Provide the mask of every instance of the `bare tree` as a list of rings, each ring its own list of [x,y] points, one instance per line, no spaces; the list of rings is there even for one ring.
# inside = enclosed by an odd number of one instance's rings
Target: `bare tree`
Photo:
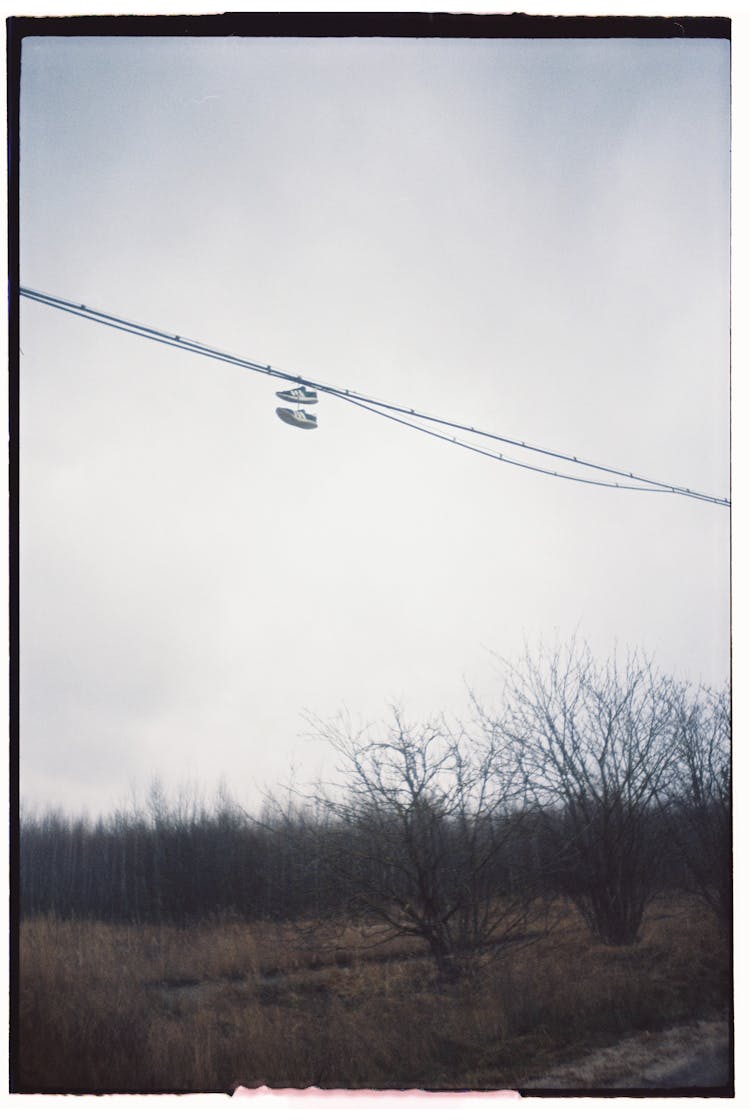
[[[366,731],[353,731],[348,719],[329,724],[313,721],[318,733],[335,747],[339,762],[339,781],[318,792],[317,801],[328,823],[324,856],[350,912],[368,920],[384,940],[405,934],[423,941],[443,978],[453,978],[476,967],[481,957],[495,954],[526,929],[532,885],[512,876],[512,864],[524,813],[518,774],[503,767],[499,742],[493,735],[483,744],[471,739],[465,731],[450,731],[445,724],[409,726],[396,710],[386,736],[372,739]]]
[[[616,658],[598,666],[588,646],[573,641],[565,648],[532,656],[528,650],[520,668],[507,665],[507,704],[503,713],[491,721],[513,747],[530,796],[539,811],[537,819],[546,836],[546,848],[556,853],[554,869],[557,889],[576,904],[593,933],[606,944],[630,944],[636,939],[646,903],[655,890],[660,848],[653,833],[659,816],[654,811],[676,753],[671,681],[656,674],[646,658],[630,654],[621,665]]]
[[[731,814],[731,716],[729,686],[719,690],[705,688],[695,691],[683,686],[676,693],[675,717],[679,750],[672,767],[670,797],[664,802],[665,816],[670,826],[671,835],[686,873],[686,885],[702,897],[714,912],[723,928],[730,929],[732,916]]]

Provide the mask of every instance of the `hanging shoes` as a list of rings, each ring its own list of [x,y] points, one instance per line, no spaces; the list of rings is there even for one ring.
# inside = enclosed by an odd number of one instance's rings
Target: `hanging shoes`
[[[313,429],[317,428],[317,418],[313,415],[301,409],[294,410],[286,408],[276,408],[276,414],[281,420],[290,425],[305,429]]]
[[[299,386],[293,389],[276,392],[277,397],[283,400],[302,405],[308,405],[315,404],[319,401],[315,390],[308,390],[303,386]]]

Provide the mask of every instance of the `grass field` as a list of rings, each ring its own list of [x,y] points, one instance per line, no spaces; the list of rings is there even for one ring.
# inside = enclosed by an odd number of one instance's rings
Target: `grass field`
[[[731,982],[729,953],[710,915],[691,899],[671,896],[651,904],[637,945],[617,949],[596,944],[573,910],[561,910],[552,933],[539,941],[514,946],[472,980],[440,985],[418,945],[404,941],[372,950],[355,926],[341,932],[325,926],[307,932],[290,925],[220,921],[187,930],[161,926],[133,927],[42,918],[24,921],[20,931],[17,1090],[24,1092],[227,1092],[237,1086],[352,1088],[499,1088],[516,1086],[554,1065],[639,1030],[654,1029],[727,1009]]]

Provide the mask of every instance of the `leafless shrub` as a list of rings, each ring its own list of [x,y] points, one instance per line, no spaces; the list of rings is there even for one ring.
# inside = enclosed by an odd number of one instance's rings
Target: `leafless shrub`
[[[662,796],[664,815],[669,827],[671,840],[686,872],[686,886],[699,894],[710,907],[725,931],[730,930],[732,918],[731,805],[731,713],[728,687],[718,690],[704,688],[696,690],[683,686],[676,689],[674,708],[678,749],[671,770],[668,797]]]
[[[526,933],[535,884],[526,876],[514,876],[512,865],[525,811],[521,775],[511,756],[504,758],[501,742],[495,737],[472,738],[465,729],[451,730],[443,721],[419,726],[409,725],[397,709],[385,734],[374,739],[368,730],[354,730],[345,717],[334,723],[313,722],[317,733],[335,747],[339,761],[339,782],[317,792],[316,805],[325,821],[323,859],[338,885],[348,913],[374,923],[386,939],[406,935],[426,944],[441,977],[451,979],[464,974]]]
[[[554,857],[554,880],[559,891],[573,901],[596,936],[608,944],[630,944],[637,938],[646,903],[656,888],[660,847],[655,838],[655,807],[674,764],[677,748],[671,681],[657,673],[646,659],[635,654],[598,665],[588,647],[572,641],[567,647],[534,656],[528,651],[520,668],[507,663],[507,694],[505,707],[498,716],[484,716],[485,726],[511,746],[525,783],[527,799],[537,806],[537,825],[546,850]]]

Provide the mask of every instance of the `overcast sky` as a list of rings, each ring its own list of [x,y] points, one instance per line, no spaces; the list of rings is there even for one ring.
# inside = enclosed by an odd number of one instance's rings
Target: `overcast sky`
[[[317,379],[722,497],[729,494],[729,45],[722,41],[346,40],[29,38],[23,47],[21,119],[21,283]],[[327,750],[306,737],[305,711],[327,718],[343,708],[375,721],[396,701],[414,718],[464,711],[468,685],[490,702],[500,689],[497,657],[517,658],[525,642],[551,645],[577,632],[603,657],[617,646],[642,648],[669,674],[719,685],[729,668],[729,517],[727,509],[675,496],[600,489],[536,475],[454,448],[327,397],[316,407],[318,431],[296,431],[275,418],[277,381],[146,341],[23,300],[21,311],[21,793],[25,804],[105,812],[159,775],[169,791],[191,784],[211,795],[221,778],[247,803],[263,785],[326,771]]]

